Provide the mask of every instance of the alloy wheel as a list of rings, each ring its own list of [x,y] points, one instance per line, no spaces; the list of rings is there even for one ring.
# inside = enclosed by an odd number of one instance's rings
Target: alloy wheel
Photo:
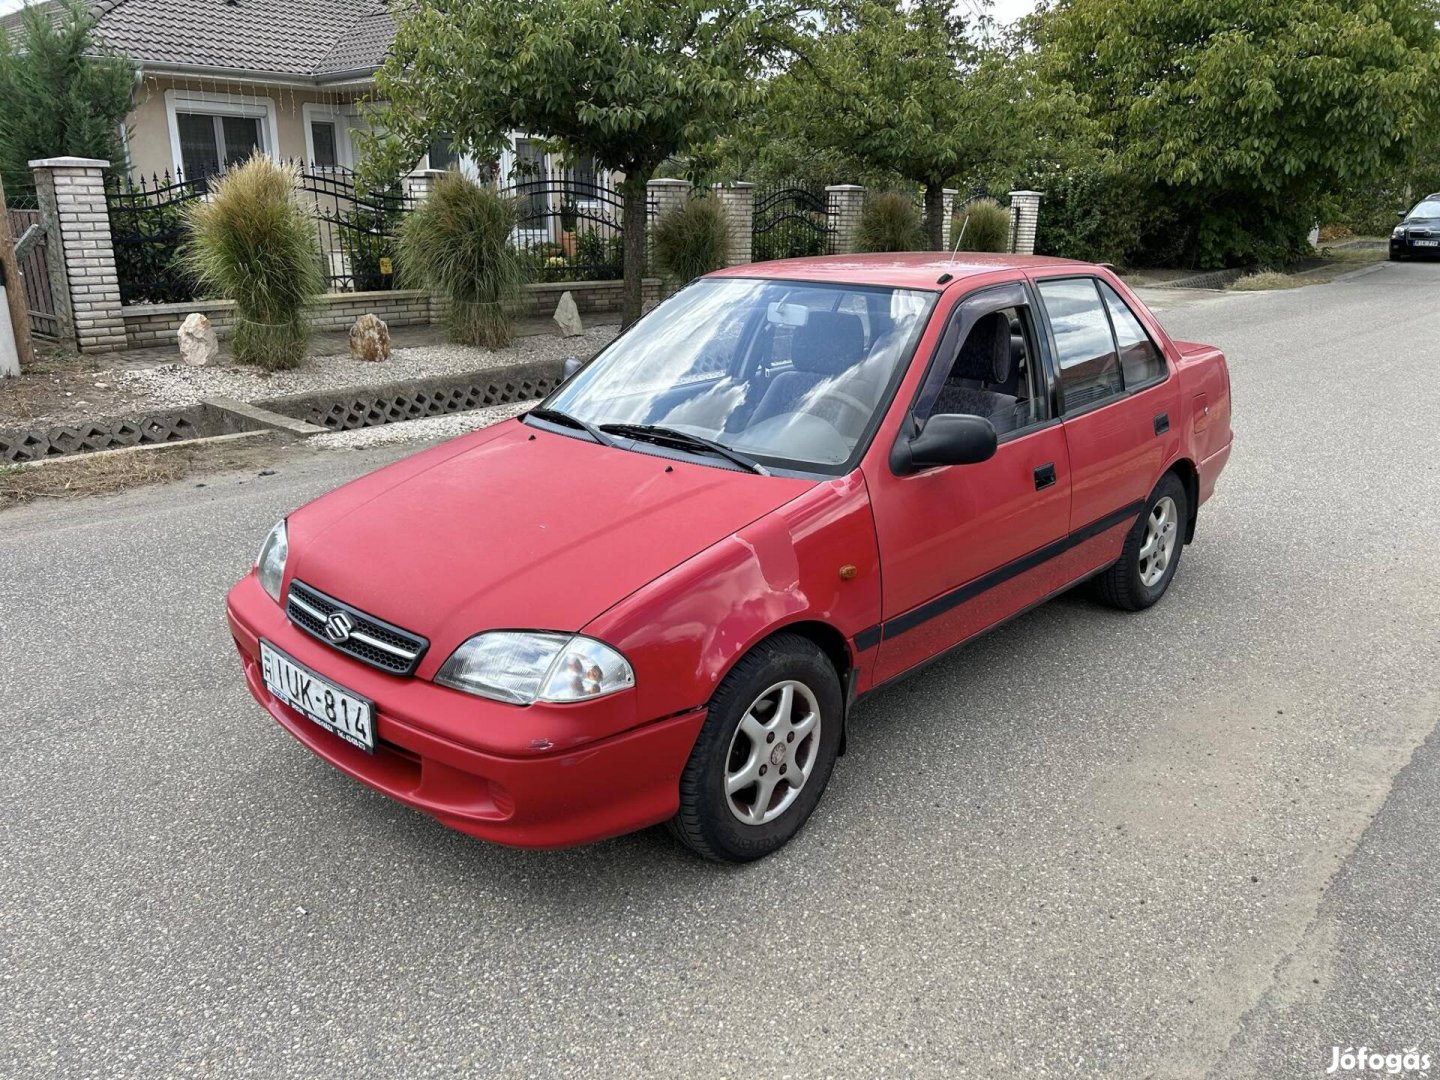
[[[727,759],[725,778],[725,797],[732,815],[747,825],[764,825],[776,819],[791,806],[815,768],[820,743],[821,713],[815,694],[802,682],[787,679],[764,690],[747,709],[732,738]]]
[[[1144,541],[1139,551],[1138,568],[1141,582],[1147,588],[1153,588],[1163,577],[1170,563],[1174,551],[1177,533],[1177,509],[1174,500],[1168,495],[1158,500],[1148,515]]]

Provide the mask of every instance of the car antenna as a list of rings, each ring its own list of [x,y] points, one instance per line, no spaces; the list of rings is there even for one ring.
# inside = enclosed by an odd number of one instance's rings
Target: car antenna
[[[957,237],[951,253],[950,264],[952,265],[957,261],[959,247],[962,242],[967,227],[970,215],[967,213],[965,219],[962,223],[962,227]],[[936,284],[942,284],[952,276],[946,273]]]

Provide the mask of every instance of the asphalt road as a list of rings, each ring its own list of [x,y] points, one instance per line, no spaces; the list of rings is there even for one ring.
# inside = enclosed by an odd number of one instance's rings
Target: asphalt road
[[[269,477],[242,476],[0,514],[0,1075],[7,1077],[996,1077],[1322,1078],[1334,1045],[1440,1053],[1440,736],[1440,470],[1435,420],[1440,413],[1440,266],[1403,265],[1303,291],[1243,295],[1163,294],[1161,318],[1175,335],[1219,343],[1232,358],[1237,450],[1164,603],[1140,616],[1114,613],[1073,595],[1057,600],[866,703],[817,817],[785,852],[740,870],[695,861],[658,830],[567,853],[527,854],[470,841],[351,782],[288,738],[247,697],[222,619],[222,595],[283,511],[399,452],[295,456]]]

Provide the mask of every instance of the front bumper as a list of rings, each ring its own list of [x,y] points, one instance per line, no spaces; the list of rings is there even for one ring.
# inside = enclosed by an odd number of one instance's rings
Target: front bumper
[[[502,754],[437,734],[434,729],[455,730],[457,708],[466,711],[462,722],[482,728],[481,713],[507,720],[517,709],[471,697],[424,681],[387,675],[341,655],[291,625],[281,609],[261,588],[252,573],[234,587],[227,599],[227,616],[252,695],[288,732],[318,755],[365,784],[466,834],[508,845],[531,848],[562,847],[604,839],[663,822],[678,810],[678,781],[706,714],[701,708],[555,752],[517,756]],[[261,636],[327,678],[374,701],[377,748],[373,754],[350,745],[277,700],[265,686],[258,661]]]
[[[1389,249],[1392,256],[1402,256],[1416,258],[1440,258],[1440,236],[1417,238],[1392,236],[1390,240]],[[1422,241],[1435,241],[1437,246],[1421,245]]]

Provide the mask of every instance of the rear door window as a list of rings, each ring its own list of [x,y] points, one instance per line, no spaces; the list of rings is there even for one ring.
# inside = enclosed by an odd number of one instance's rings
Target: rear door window
[[[1066,413],[1074,413],[1123,394],[1124,384],[1110,321],[1093,277],[1042,280],[1037,283],[1055,343],[1059,377]]]

